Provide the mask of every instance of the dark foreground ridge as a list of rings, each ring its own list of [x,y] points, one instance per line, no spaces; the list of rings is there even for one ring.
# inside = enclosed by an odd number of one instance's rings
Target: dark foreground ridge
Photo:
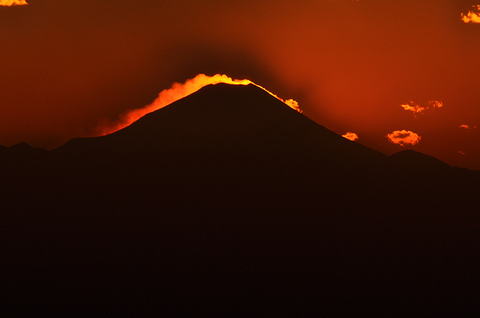
[[[162,109],[147,115],[125,129],[103,137],[75,139],[52,151],[45,151],[22,144],[10,148],[0,147],[1,247],[2,299],[13,313],[47,313],[64,316],[74,313],[118,314],[173,313],[177,315],[253,315],[288,313],[299,315],[376,313],[431,314],[468,311],[476,305],[479,288],[480,172],[450,167],[437,159],[412,151],[405,151],[390,157],[344,138],[315,123],[254,86],[235,86],[219,84],[203,89]]]

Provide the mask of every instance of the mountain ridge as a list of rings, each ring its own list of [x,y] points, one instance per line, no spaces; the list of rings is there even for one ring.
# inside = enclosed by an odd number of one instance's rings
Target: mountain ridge
[[[74,138],[70,140],[63,145],[49,151],[49,153],[61,152],[64,148],[71,148],[73,151],[76,147],[80,148],[76,151],[87,151],[86,148],[90,147],[94,143],[93,140],[100,140],[109,138],[111,137],[104,138],[105,136],[100,137],[86,137]],[[428,158],[424,156],[432,157],[427,155],[423,156],[417,156],[413,154],[418,152],[412,149],[406,149],[408,150],[403,150],[389,156],[389,160],[394,161],[398,164],[400,163],[399,160],[404,160],[409,161],[411,166],[414,161],[418,166],[418,158]],[[26,143],[20,143],[10,147],[6,147],[2,146],[0,154],[3,153],[11,153],[15,149],[23,149],[23,151],[26,151]],[[306,117],[302,115],[307,120],[305,121],[310,121],[319,127],[321,127],[331,135],[340,136],[335,133],[330,131],[326,128],[312,121]],[[241,88],[242,84],[240,87],[234,87],[237,85],[221,84],[215,85],[209,85],[205,88],[202,89],[202,91],[210,87],[214,88],[216,86],[233,86],[233,88]],[[252,84],[244,86],[246,87],[250,87],[251,90],[256,90],[263,95],[264,91]],[[116,145],[115,150],[122,150],[122,145]],[[35,148],[28,145],[30,148],[34,148],[37,152],[44,151],[40,148]],[[437,163],[441,160],[433,160],[428,163],[433,164]],[[281,101],[277,101],[278,107],[283,107],[286,105],[280,105]],[[120,135],[124,132],[117,132],[112,135],[117,136],[119,133]],[[364,146],[357,142],[354,143],[362,146],[361,147],[369,148]],[[146,119],[141,118],[139,122],[146,121]],[[155,115],[147,114],[146,118]],[[172,106],[173,105],[167,105],[167,109]],[[133,123],[133,126],[137,126],[139,124]],[[97,149],[94,151],[102,151],[101,149]],[[173,107],[176,107],[176,103],[174,103]],[[132,128],[127,127],[126,126],[127,130]],[[256,110],[250,109],[251,112]],[[158,132],[161,133],[161,128]],[[90,146],[86,147],[88,143]],[[377,151],[379,154],[384,155],[379,152]],[[409,165],[409,164],[405,163],[404,165]],[[169,128],[173,131],[172,127]],[[165,121],[163,123],[165,126]],[[338,141],[340,139],[337,137]]]
[[[4,258],[0,268],[4,275],[1,288],[6,301],[17,315],[29,309],[66,315],[74,312],[140,314],[148,310],[189,314],[225,315],[233,309],[244,315],[275,312],[303,314],[416,313],[432,314],[469,311],[477,302],[468,303],[466,290],[479,290],[475,278],[479,267],[480,223],[479,206],[480,174],[453,168],[429,156],[412,151],[405,151],[390,157],[344,138],[317,124],[256,87],[217,84],[203,89],[140,119],[132,125],[107,136],[75,139],[56,149],[37,156],[2,156],[0,163],[0,183],[2,222],[0,253]]]
[[[178,123],[179,120],[183,120],[187,123],[177,129],[185,131],[187,125],[192,126],[196,126],[191,130],[207,129],[206,125],[197,125],[194,116],[198,116],[203,120],[209,120],[213,123],[217,124],[222,121],[227,119],[230,124],[234,121],[245,120],[235,126],[236,131],[232,135],[244,133],[248,132],[248,124],[259,124],[253,121],[255,117],[262,116],[260,120],[267,122],[274,113],[277,116],[284,116],[287,112],[291,117],[287,120],[282,118],[283,124],[294,118],[301,119],[304,124],[314,126],[323,130],[330,137],[336,138],[347,144],[338,135],[324,127],[316,123],[277,100],[273,101],[273,97],[268,95],[261,89],[252,84],[243,85],[217,84],[207,86],[195,93],[152,113],[148,114],[131,125],[121,130],[107,136],[98,137],[92,140],[98,140],[115,139],[115,137],[123,135],[125,131],[140,130],[146,126],[151,130],[156,124],[159,134],[166,125],[171,130],[170,122]],[[215,105],[215,100],[220,96],[230,96],[222,103],[234,103],[234,112],[230,112],[223,104],[212,107],[208,105]],[[210,100],[206,99],[199,104],[189,108],[189,99],[197,99],[207,98],[207,95],[213,96]],[[273,104],[269,109],[261,109],[257,106],[267,105]],[[170,121],[161,119],[166,116],[175,117]],[[155,124],[152,125],[146,122],[152,120]],[[258,112],[254,116],[250,116],[249,112],[253,113]],[[245,97],[253,94],[254,97],[248,98]],[[242,125],[245,125],[246,129],[242,129]],[[164,125],[158,125],[159,121]],[[202,96],[197,98],[197,94]],[[229,127],[221,127],[225,129]]]

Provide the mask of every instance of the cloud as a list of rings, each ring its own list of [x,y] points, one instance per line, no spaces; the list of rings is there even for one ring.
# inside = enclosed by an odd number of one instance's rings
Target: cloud
[[[25,1],[27,0],[0,0],[0,5],[3,6],[8,6],[21,5],[25,5],[29,4]]]
[[[458,151],[458,153],[464,156],[465,156],[465,153],[462,151]]]
[[[470,11],[466,14],[461,13],[461,18],[463,22],[468,23],[480,23],[480,5],[473,5],[474,10],[472,11]]]
[[[414,113],[414,115],[423,113],[426,109],[425,107],[422,107],[412,101],[411,100],[408,104],[404,104],[400,105],[404,110],[410,111]]]
[[[421,140],[421,136],[411,131],[403,130],[396,130],[398,131],[394,131],[386,136],[389,140],[391,142],[399,145],[403,147],[407,144],[413,145],[417,144]]]
[[[468,129],[477,129],[477,126],[472,126],[474,127],[464,124],[463,124],[459,126],[459,128]]]
[[[443,107],[443,103],[441,101],[431,100],[432,101],[428,101],[429,106],[424,107],[412,101],[406,104],[401,104],[400,106],[405,110],[413,112],[415,117],[416,117],[417,114],[422,114],[427,110],[430,108],[441,108]]]
[[[360,138],[358,136],[356,133],[350,132],[348,132],[345,134],[341,136],[349,140],[354,141]]]
[[[440,101],[438,101],[432,100],[428,102],[431,107],[434,108],[439,108],[443,107],[443,103]],[[427,108],[428,110],[428,107]]]

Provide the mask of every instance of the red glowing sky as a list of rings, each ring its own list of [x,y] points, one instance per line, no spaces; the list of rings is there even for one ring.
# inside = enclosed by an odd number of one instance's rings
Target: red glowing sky
[[[218,73],[241,79],[247,78],[284,98],[292,98],[298,101],[305,115],[341,135],[351,132],[358,134],[358,142],[388,154],[410,148],[432,155],[452,165],[464,166],[480,170],[480,128],[480,102],[479,91],[480,58],[480,25],[477,21],[478,3],[459,0],[416,0],[394,1],[375,0],[235,1],[77,0],[28,0],[28,5],[0,6],[0,41],[2,56],[0,63],[0,144],[7,146],[24,141],[32,145],[51,149],[74,137],[89,135],[103,122],[111,121],[130,110],[151,104],[161,91],[175,82],[184,82],[200,73],[211,75]],[[407,142],[414,134],[420,137],[413,145]],[[400,145],[388,137],[404,138]]]

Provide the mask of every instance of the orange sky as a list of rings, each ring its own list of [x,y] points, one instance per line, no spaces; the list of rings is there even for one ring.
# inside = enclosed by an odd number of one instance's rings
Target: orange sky
[[[480,169],[480,129],[464,129],[460,125],[480,126],[479,76],[480,72],[480,24],[461,20],[465,16],[475,17],[478,3],[459,0],[417,0],[395,1],[372,0],[240,1],[155,1],[29,0],[27,6],[0,6],[0,42],[2,53],[0,64],[0,143],[7,146],[23,141],[39,147],[54,148],[71,138],[90,134],[100,123],[112,120],[132,109],[151,104],[162,90],[170,87],[173,82],[184,82],[200,73],[211,75],[219,73],[242,79],[247,78],[283,97],[297,99],[305,115],[341,135],[351,132],[358,134],[358,142],[388,154],[410,148],[432,155],[450,164]],[[401,145],[389,141],[388,134],[405,131],[422,136],[418,143]],[[401,105],[419,106],[415,112]],[[433,101],[442,102],[442,107],[434,106]]]

